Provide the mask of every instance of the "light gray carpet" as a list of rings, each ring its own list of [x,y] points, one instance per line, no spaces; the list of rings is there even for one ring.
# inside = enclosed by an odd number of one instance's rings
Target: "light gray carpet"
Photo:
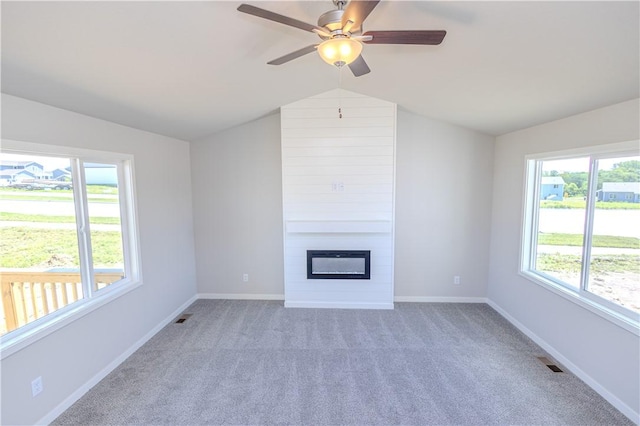
[[[198,425],[203,424],[387,425],[398,424],[410,425],[449,424],[466,425],[511,424],[631,425],[630,421],[571,373],[553,373],[535,357],[548,355],[486,304],[426,304],[398,303],[394,311],[307,309],[284,309],[282,302],[198,300],[186,312],[194,315],[184,323],[168,325],[56,420],[56,425],[142,424]]]

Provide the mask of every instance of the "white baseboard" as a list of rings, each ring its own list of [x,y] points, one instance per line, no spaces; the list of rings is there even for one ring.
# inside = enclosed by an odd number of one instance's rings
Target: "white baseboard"
[[[249,294],[245,293],[239,294],[213,293],[198,293],[197,296],[198,299],[211,299],[234,300],[284,300],[284,294]]]
[[[284,306],[288,308],[322,308],[345,309],[379,309],[390,310],[394,309],[393,303],[368,303],[346,302],[319,302],[297,301],[285,301]]]
[[[172,321],[196,300],[198,296],[193,296],[178,308],[119,356],[110,363],[83,385],[66,398],[50,412],[36,423],[39,425],[47,425],[52,422],[86,393],[94,386],[110,373],[163,328]]]
[[[284,307],[332,308],[343,309],[393,309],[393,303],[376,303],[338,302],[319,302],[297,301],[285,301]],[[442,303],[487,303],[487,298],[481,297],[436,297],[414,296],[398,296],[394,298],[394,302]],[[198,293],[197,297],[200,299],[242,300],[285,300],[283,294],[253,294],[241,293],[237,294],[217,293]]]
[[[484,297],[440,297],[418,296],[397,296],[393,298],[395,302],[408,302],[431,303],[487,303],[488,299]]]
[[[557,350],[509,314],[493,301],[487,298],[487,303],[502,316],[546,351],[563,366],[593,389],[611,404],[636,424],[640,423],[640,413],[636,412],[611,392],[565,357]]]

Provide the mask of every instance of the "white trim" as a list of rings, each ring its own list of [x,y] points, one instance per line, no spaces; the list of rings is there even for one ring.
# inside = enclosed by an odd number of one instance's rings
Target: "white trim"
[[[577,148],[555,151],[548,151],[544,152],[527,154],[524,160],[544,160],[544,161],[565,159],[577,156],[589,156],[596,155],[599,157],[606,157],[607,154],[611,154],[615,155],[620,152],[628,151],[637,152],[639,140],[630,140],[626,141]]]
[[[114,370],[122,363],[162,329],[190,306],[193,302],[197,300],[197,296],[193,295],[190,299],[175,310],[157,325],[120,355],[111,362],[85,383],[66,398],[51,411],[37,422],[35,424],[41,425],[43,424],[48,425],[70,407],[92,388]]]
[[[287,220],[285,226],[287,233],[388,233],[392,232],[392,220],[367,221],[353,220],[338,221],[334,220],[317,221],[295,220]]]
[[[573,303],[589,311],[635,335],[640,337],[640,321],[634,319],[629,316],[620,314],[619,312],[609,309],[601,303],[594,301],[582,294],[550,279],[546,279],[540,274],[528,271],[520,271],[519,275],[549,291],[556,294]],[[631,313],[637,318],[639,314]]]
[[[397,104],[393,103],[393,162],[392,196],[391,240],[391,282],[389,298],[392,302],[392,308],[393,310],[393,305],[395,290],[395,277],[396,231],[396,206],[397,184],[397,135],[398,121]]]
[[[109,291],[91,299],[87,299],[80,303],[76,302],[26,325],[21,328],[22,332],[14,336],[9,333],[0,338],[0,359],[7,357],[60,329],[83,317],[106,304],[126,294],[144,284],[140,281],[129,285],[122,283],[115,283],[111,285],[116,287],[108,289]]]
[[[134,155],[127,153],[81,148],[67,146],[43,144],[2,138],[2,150],[8,153],[23,154],[27,152],[34,155],[55,156],[60,156],[61,152],[68,156],[75,157],[87,157],[101,159],[98,161],[120,161],[133,159]]]
[[[137,210],[134,189],[134,156],[130,154],[35,143],[6,139],[2,139],[1,152],[26,155],[51,156],[59,158],[70,157],[74,181],[73,191],[75,199],[76,217],[83,222],[77,225],[76,231],[79,239],[80,269],[85,297],[38,319],[30,322],[0,337],[0,360],[80,318],[109,302],[133,290],[143,284],[141,269],[141,254],[137,223]],[[91,248],[87,241],[90,233],[88,206],[86,194],[86,183],[82,172],[83,162],[90,159],[97,162],[108,162],[116,165],[120,177],[126,178],[120,184],[120,216],[122,227],[122,241],[126,246],[124,253],[125,259],[125,277],[96,293],[89,278],[93,275]],[[126,215],[121,214],[124,208]]]
[[[640,335],[640,315],[630,309],[592,293],[587,290],[590,254],[591,251],[596,190],[597,174],[597,163],[599,159],[638,155],[638,141],[625,141],[616,143],[552,152],[530,154],[525,156],[524,186],[521,219],[521,233],[519,267],[519,275],[623,328],[637,336]],[[582,264],[579,287],[575,289],[558,279],[535,269],[533,260],[536,254],[540,205],[540,196],[541,162],[589,156],[588,183],[589,190],[585,208],[584,239],[581,257]]]
[[[508,313],[492,300],[487,298],[487,304],[528,337],[548,353],[571,372],[583,381],[617,409],[634,422],[638,423],[640,420],[640,413],[636,412],[611,392],[590,376],[568,359],[552,346],[529,329]]]
[[[394,302],[428,303],[487,303],[488,299],[485,297],[458,297],[436,296],[394,296]]]
[[[233,300],[284,300],[284,294],[252,294],[248,293],[242,294],[215,293],[214,293],[198,293],[197,296],[198,299],[210,299]]]
[[[340,309],[374,309],[393,310],[394,307],[393,303],[379,303],[335,302],[326,302],[304,301],[285,301],[284,306],[287,308],[317,308]]]

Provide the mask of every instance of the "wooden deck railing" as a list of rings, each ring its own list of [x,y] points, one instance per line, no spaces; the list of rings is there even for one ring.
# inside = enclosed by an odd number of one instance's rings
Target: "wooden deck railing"
[[[80,273],[52,272],[32,272],[0,272],[0,276],[2,296],[3,322],[0,326],[0,334],[5,334],[35,320],[83,298],[83,294]],[[98,289],[103,288],[114,282],[123,279],[122,273],[94,273]]]

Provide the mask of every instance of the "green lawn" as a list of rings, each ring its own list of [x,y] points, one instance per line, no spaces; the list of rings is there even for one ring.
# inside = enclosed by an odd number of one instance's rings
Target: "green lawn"
[[[591,266],[591,273],[594,274],[631,272],[632,273],[640,273],[640,255],[600,255],[592,257]],[[577,255],[547,254],[538,254],[537,260],[536,269],[540,271],[557,272],[566,272],[579,273],[581,269],[581,256]]]
[[[30,191],[29,194],[8,193],[0,192],[0,200],[36,201],[44,201],[67,202],[73,202],[72,193],[67,197],[60,197],[53,195],[49,195],[48,190],[47,192],[43,191],[39,193],[35,191]],[[88,200],[91,202],[112,203],[117,203],[120,201],[116,198],[108,198],[92,197]],[[57,191],[55,193],[65,192],[63,191]]]
[[[72,265],[79,265],[76,230],[61,230],[39,229],[16,227],[0,228],[0,268],[27,268],[41,266],[45,267],[47,261],[51,259],[54,255],[59,258],[68,258]],[[121,266],[123,259],[121,233],[116,231],[93,231],[92,237],[94,265],[103,268]]]
[[[28,191],[24,189],[7,187],[0,188],[0,199],[7,200],[38,201],[71,201],[73,198],[73,190],[51,190],[37,189]],[[111,195],[117,195],[118,191],[117,187],[106,186],[102,185],[87,185],[87,194],[94,195],[98,194]],[[117,203],[118,198],[111,198],[91,197],[90,201],[94,202]]]
[[[94,185],[86,185],[87,193],[92,194],[117,194],[118,190],[116,186]],[[1,193],[22,192],[26,191],[24,189],[7,187],[3,187],[1,190]],[[28,191],[37,194],[41,194],[51,192],[43,189],[34,189],[36,190]],[[73,190],[54,190],[55,193],[63,193],[72,194]]]
[[[594,235],[592,245],[594,247],[625,248],[640,249],[640,238],[615,236],[598,235]],[[538,236],[538,244],[543,245],[576,246],[583,246],[583,236],[579,234],[566,234],[560,233],[548,234],[540,233]]]
[[[54,223],[75,223],[75,216],[54,216],[31,214],[12,213],[0,212],[0,221],[12,221],[31,222]],[[90,217],[90,224],[120,224],[120,218],[116,217]]]
[[[97,185],[88,185],[86,186],[87,190],[87,194],[118,194],[118,190],[117,187],[113,186]]]
[[[540,208],[563,209],[586,209],[586,201],[581,198],[569,198],[562,201],[558,201],[544,200],[540,201]],[[640,209],[640,203],[614,202],[597,201],[595,207],[597,209],[618,209],[629,210]]]

